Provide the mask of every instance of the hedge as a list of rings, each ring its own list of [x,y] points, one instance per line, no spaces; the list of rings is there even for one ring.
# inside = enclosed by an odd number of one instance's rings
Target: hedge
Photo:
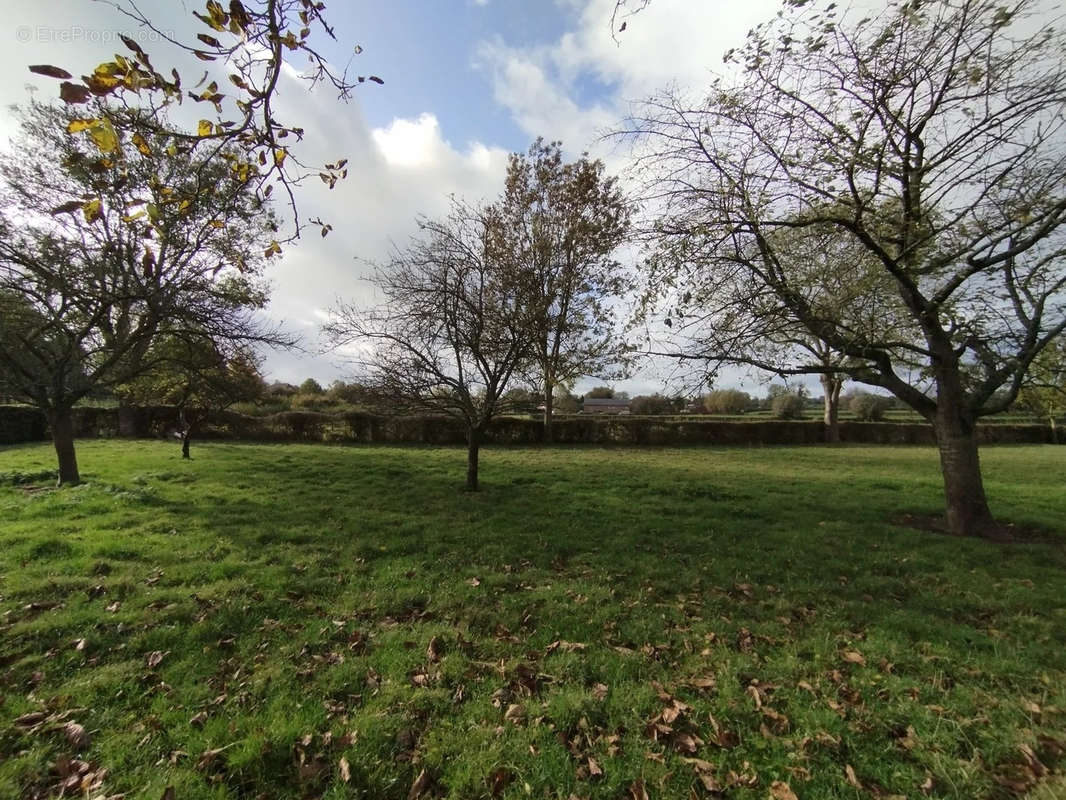
[[[460,422],[446,417],[416,416],[394,417],[355,412],[335,414],[293,410],[259,418],[222,410],[212,413],[197,438],[262,441],[458,444],[465,443],[465,430]],[[824,441],[823,422],[774,420],[740,421],[616,416],[560,417],[553,424],[554,440],[560,444],[670,445],[695,444],[740,445],[811,444]],[[74,414],[76,436],[87,438],[123,436],[143,438],[160,437],[177,428],[179,415],[175,407],[159,406],[136,408],[76,408]],[[935,444],[932,427],[925,423],[863,422],[843,421],[839,423],[841,442],[874,444]],[[47,439],[47,421],[38,410],[23,406],[0,406],[0,445]],[[495,420],[484,437],[488,444],[534,444],[542,442],[543,430],[540,420],[528,418],[503,418]],[[1054,440],[1050,426],[1030,424],[998,424],[978,426],[980,443],[1049,443]]]

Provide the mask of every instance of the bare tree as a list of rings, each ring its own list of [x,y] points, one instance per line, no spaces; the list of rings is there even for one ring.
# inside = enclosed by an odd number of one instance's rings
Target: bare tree
[[[1037,1],[1023,0],[1004,6],[985,0],[906,1],[864,20],[796,0],[775,21],[753,30],[744,48],[728,57],[736,76],[715,81],[704,100],[695,104],[667,93],[628,126],[644,145],[641,163],[649,178],[649,194],[666,208],[659,232],[666,243],[683,242],[698,285],[719,285],[727,295],[766,294],[795,325],[849,360],[835,371],[889,391],[934,424],[945,485],[948,529],[961,535],[1002,535],[989,510],[980,471],[975,425],[980,417],[1002,411],[1014,401],[1031,362],[1066,326],[1066,227],[1066,65],[1062,58],[1064,40]],[[809,272],[797,266],[776,232],[828,227],[850,240],[877,264],[880,278],[871,288],[873,299],[902,312],[896,324],[854,331],[845,316],[825,312],[813,294]],[[784,374],[825,374],[826,364],[794,358],[776,370]],[[723,356],[713,347],[701,355]]]
[[[41,409],[49,419],[58,460],[60,484],[79,482],[71,408],[91,392],[129,382],[155,365],[152,345],[160,331],[229,343],[287,345],[292,340],[263,323],[257,314],[268,298],[260,276],[264,245],[272,236],[273,216],[222,159],[203,160],[168,137],[140,128],[143,147],[101,167],[91,144],[59,133],[75,115],[63,110],[35,104],[23,116],[23,137],[0,160],[0,362],[13,394]]]
[[[627,237],[631,212],[614,178],[606,175],[603,163],[584,156],[576,162],[564,163],[560,143],[537,139],[526,154],[511,154],[504,193],[497,206],[506,230],[505,242],[510,250],[508,258],[535,276],[536,312],[530,319],[534,334],[536,377],[544,398],[544,441],[551,442],[554,389],[586,376],[604,377],[604,373],[621,362],[627,350],[618,331],[612,303],[629,290],[631,283],[612,255]]]
[[[373,390],[398,410],[440,414],[461,420],[466,427],[468,444],[467,490],[478,490],[479,449],[486,428],[493,418],[512,409],[507,391],[529,357],[532,335],[530,320],[531,276],[508,260],[502,225],[495,209],[473,208],[455,200],[448,218],[421,222],[421,235],[377,270],[370,280],[385,298],[380,306],[368,308],[347,304],[336,309],[336,318],[325,330],[335,346],[359,347],[367,354],[356,360]]]

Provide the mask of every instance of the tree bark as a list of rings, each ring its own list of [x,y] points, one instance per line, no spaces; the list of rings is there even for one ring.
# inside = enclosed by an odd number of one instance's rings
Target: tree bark
[[[468,456],[466,488],[469,491],[478,491],[479,485],[478,479],[479,459],[479,450],[481,435],[481,431],[477,428],[471,427],[468,432]]]
[[[59,471],[57,486],[70,485],[76,485],[81,482],[77,463],[74,440],[73,418],[70,408],[59,407],[49,411],[48,415],[54,447],[57,455]]]
[[[544,412],[543,443],[552,443],[553,439],[553,393],[554,385],[547,379],[544,380]]]
[[[843,379],[836,375],[830,374],[823,374],[821,378],[824,400],[824,412],[825,442],[830,443],[840,443],[839,420],[839,399],[843,383]]]
[[[182,428],[181,432],[182,452],[182,459],[191,459],[190,450],[190,445],[193,432],[193,425],[188,419],[183,407],[179,413],[180,420]]]
[[[988,507],[980,467],[975,423],[963,415],[955,405],[940,397],[938,410],[933,423],[939,451],[945,491],[947,528],[952,534],[1002,540],[1006,536],[1003,528],[996,523]]]

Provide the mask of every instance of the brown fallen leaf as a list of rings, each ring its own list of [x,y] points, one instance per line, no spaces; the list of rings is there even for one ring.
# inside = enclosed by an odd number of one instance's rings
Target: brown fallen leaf
[[[428,774],[427,770],[423,769],[416,778],[409,790],[408,796],[408,800],[418,800],[418,798],[424,797],[429,791],[432,785],[432,780]]]
[[[202,752],[197,763],[197,769],[204,770],[214,763],[226,748],[217,748],[213,749],[209,749]]]
[[[845,767],[845,773],[848,784],[859,789],[864,789],[863,785],[859,780],[853,768],[849,763]]]
[[[864,656],[856,650],[847,650],[842,653],[842,658],[847,662],[864,666],[866,663]]]
[[[510,704],[507,709],[504,715],[505,720],[515,725],[520,725],[524,721],[526,712],[524,708],[519,704]]]
[[[500,767],[493,771],[488,777],[487,781],[490,793],[493,798],[499,797],[513,780],[514,776],[510,770],[504,767]]]
[[[629,787],[628,792],[630,800],[649,800],[649,798],[643,779],[638,779]]]
[[[606,697],[609,690],[608,686],[602,683],[596,683],[592,688],[592,693],[594,698],[602,702]]]
[[[62,730],[68,741],[72,746],[79,749],[87,746],[90,742],[90,737],[83,726],[73,721],[64,724]]]
[[[73,641],[73,646],[76,651],[84,651],[86,647],[87,641],[85,638],[80,638]]]
[[[202,728],[208,718],[208,714],[203,710],[192,717],[188,723],[194,727]]]
[[[338,764],[341,781],[345,783],[349,783],[351,779],[350,765],[346,757],[342,756],[339,760]]]
[[[27,728],[32,727],[44,721],[48,716],[47,712],[30,712],[15,719],[14,724],[18,727]]]
[[[793,791],[788,783],[783,781],[773,781],[770,788],[770,795],[773,800],[798,800],[797,796]]]
[[[433,636],[430,641],[427,647],[426,656],[430,663],[437,663],[440,661],[442,653],[442,647],[440,639],[438,636]]]
[[[110,604],[106,607],[106,611],[110,613],[115,613],[119,610],[121,606],[121,602],[116,600]]]
[[[590,776],[602,776],[603,772],[597,761],[593,757],[588,757],[588,770]]]
[[[721,793],[722,787],[714,777],[714,769],[713,765],[705,760],[696,758],[682,758],[682,761],[693,766],[698,778],[708,792],[715,793]]]
[[[482,581],[476,577],[471,577],[467,582],[470,586],[474,587],[478,587]]]
[[[931,773],[927,773],[925,779],[919,788],[922,793],[926,795],[930,794],[934,788],[934,781]]]
[[[152,651],[146,655],[145,660],[146,665],[149,669],[153,669],[158,666],[169,653],[169,651]]]
[[[716,688],[716,679],[711,676],[693,678],[685,683],[687,685],[698,690],[710,690]]]

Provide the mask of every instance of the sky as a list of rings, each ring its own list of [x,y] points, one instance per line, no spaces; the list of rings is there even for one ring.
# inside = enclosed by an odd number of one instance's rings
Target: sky
[[[538,136],[561,141],[569,158],[586,152],[603,159],[612,173],[625,175],[628,153],[604,134],[619,128],[633,104],[670,85],[698,91],[722,65],[722,53],[741,44],[748,29],[776,14],[779,0],[655,0],[627,21],[626,31],[611,37],[612,0],[391,0],[387,3],[333,0],[326,12],[338,40],[316,43],[333,65],[350,63],[355,73],[382,77],[384,85],[365,83],[346,104],[324,90],[309,91],[293,70],[279,88],[278,116],[307,130],[298,152],[304,160],[321,163],[348,157],[350,177],[331,191],[319,184],[303,187],[296,198],[303,218],[319,216],[335,228],[325,240],[313,229],[267,268],[273,291],[268,315],[302,337],[304,350],[266,354],[267,377],[297,383],[310,376],[324,383],[353,377],[341,354],[324,352],[318,331],[337,302],[373,303],[373,289],[364,281],[369,262],[380,261],[415,234],[417,215],[440,216],[447,208],[451,194],[476,202],[501,192],[509,152],[525,151]],[[141,42],[158,66],[179,59],[164,43],[100,0],[3,0],[6,23],[0,30],[8,39],[0,53],[0,146],[8,146],[15,127],[9,107],[34,96],[43,100],[57,95],[56,81],[28,73],[29,64],[55,64],[79,75],[124,49],[116,36],[121,32]],[[202,4],[191,0],[137,0],[157,27],[187,40],[202,29],[190,13]],[[629,380],[614,384],[635,394],[663,391],[671,365],[651,362]],[[738,373],[725,375],[719,384],[759,389],[757,382]],[[584,380],[576,388],[580,392],[600,381]]]

